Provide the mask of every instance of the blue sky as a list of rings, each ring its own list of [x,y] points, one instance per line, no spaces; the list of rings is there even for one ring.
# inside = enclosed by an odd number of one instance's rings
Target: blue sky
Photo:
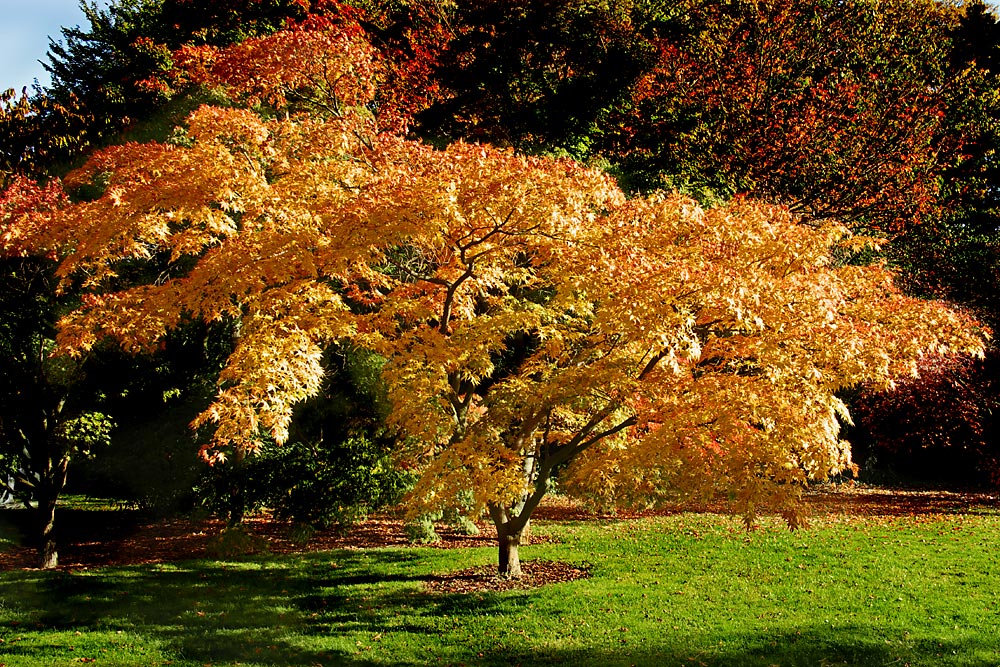
[[[44,60],[48,47],[48,37],[61,38],[60,28],[64,26],[75,26],[86,23],[79,5],[79,0],[0,0],[0,89],[17,88],[32,84],[34,77],[45,86],[50,80],[38,60]],[[107,6],[109,0],[99,0],[99,6]]]

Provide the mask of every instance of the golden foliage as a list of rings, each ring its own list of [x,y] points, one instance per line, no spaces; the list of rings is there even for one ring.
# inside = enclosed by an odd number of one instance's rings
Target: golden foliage
[[[471,489],[477,506],[515,504],[541,492],[556,465],[569,464],[560,481],[567,490],[603,501],[654,501],[678,493],[735,494],[748,515],[767,500],[791,501],[803,483],[851,468],[849,448],[839,437],[839,419],[849,418],[835,392],[859,383],[889,384],[930,352],[982,353],[983,338],[971,320],[943,305],[904,297],[883,267],[842,265],[834,257],[859,243],[841,225],[806,226],[783,208],[745,200],[707,211],[679,194],[628,200],[609,176],[567,160],[527,157],[489,147],[459,143],[442,150],[375,132],[362,116],[262,120],[244,111],[203,107],[189,119],[190,146],[134,144],[102,150],[67,182],[82,183],[106,173],[105,195],[51,212],[48,227],[66,250],[61,276],[85,275],[90,285],[107,285],[122,260],[169,256],[169,268],[158,280],[91,297],[61,324],[61,348],[78,354],[104,335],[138,348],[151,345],[184,317],[238,321],[237,345],[221,377],[218,398],[194,425],[215,424],[214,448],[251,447],[265,433],[284,441],[293,405],[320,390],[322,350],[334,341],[350,340],[385,357],[383,376],[394,408],[389,424],[400,433],[399,458],[420,474],[415,501],[446,504]]]

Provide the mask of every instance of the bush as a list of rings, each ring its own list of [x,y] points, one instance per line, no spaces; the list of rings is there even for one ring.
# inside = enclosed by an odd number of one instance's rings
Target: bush
[[[217,535],[210,540],[206,546],[206,553],[210,558],[226,559],[255,554],[269,554],[269,546],[266,538],[254,534],[248,531],[244,525],[226,527]]]
[[[875,481],[888,479],[917,481],[923,483],[959,485],[1000,483],[1000,441],[997,437],[995,415],[1000,407],[997,392],[997,374],[1000,370],[1000,355],[992,350],[983,361],[966,358],[926,359],[921,363],[920,376],[900,382],[893,390],[880,393],[864,390],[854,400],[851,409],[856,424],[850,434],[862,472],[862,480]]]
[[[409,541],[416,544],[427,544],[439,541],[440,537],[436,531],[434,525],[434,515],[422,515],[404,524],[404,531]]]
[[[435,522],[441,521],[461,535],[476,536],[481,532],[478,527],[469,516],[471,493],[467,497],[458,499],[458,504],[439,511],[420,515],[412,519],[404,524],[404,531],[410,543],[425,544],[439,541],[440,537],[435,528]]]
[[[267,507],[271,508],[277,518],[317,529],[349,526],[364,518],[370,511],[397,502],[410,483],[407,475],[393,468],[388,445],[358,433],[341,441],[295,442],[284,445],[267,444],[257,453],[240,461],[234,460],[208,468],[198,485],[197,492],[202,504],[213,512],[227,517],[231,523],[238,523],[245,514]]]

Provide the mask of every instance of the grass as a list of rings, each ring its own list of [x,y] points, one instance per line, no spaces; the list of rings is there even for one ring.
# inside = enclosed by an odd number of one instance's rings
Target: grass
[[[991,511],[869,520],[831,519],[809,530],[792,533],[773,522],[748,535],[732,521],[713,515],[688,514],[626,522],[548,523],[536,529],[558,537],[562,543],[525,547],[522,556],[590,563],[592,578],[528,591],[439,595],[424,593],[421,582],[429,575],[493,562],[492,549],[437,550],[430,548],[353,550],[65,572],[16,571],[0,573],[0,665],[60,667],[92,662],[96,665],[252,666],[485,665],[705,665],[712,666],[955,665],[982,667],[1000,665],[1000,561],[1000,516]]]

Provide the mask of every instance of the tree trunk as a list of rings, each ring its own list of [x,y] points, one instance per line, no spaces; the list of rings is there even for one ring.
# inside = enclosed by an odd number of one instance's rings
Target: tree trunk
[[[545,494],[548,486],[548,481],[552,468],[551,464],[536,467],[532,464],[525,467],[526,480],[534,486],[534,490],[510,505],[488,504],[488,511],[496,529],[498,542],[498,573],[501,577],[515,579],[523,576],[518,551],[519,546],[529,538],[531,516]]]
[[[522,577],[522,571],[519,556],[520,534],[508,535],[500,535],[498,532],[498,546],[499,550],[498,565],[498,574],[502,577],[512,579],[516,579]]]
[[[56,537],[56,527],[55,518],[58,499],[66,484],[69,460],[69,456],[63,456],[57,460],[47,459],[44,465],[35,490],[37,505],[36,514],[38,522],[38,547],[40,567],[44,569],[52,569],[58,566],[58,555]]]
[[[504,578],[515,579],[522,577],[522,570],[519,555],[519,547],[527,535],[528,524],[526,521],[521,528],[516,528],[516,521],[505,520],[495,521],[498,543],[498,575]]]
[[[230,464],[233,468],[230,477],[230,503],[229,514],[227,523],[228,527],[234,527],[243,524],[247,512],[246,475],[245,467],[246,451],[243,447],[237,447]]]
[[[39,498],[37,511],[40,529],[38,534],[39,538],[38,550],[40,567],[44,569],[52,569],[58,567],[58,554],[55,536],[55,514],[57,499],[54,495],[50,498]]]

